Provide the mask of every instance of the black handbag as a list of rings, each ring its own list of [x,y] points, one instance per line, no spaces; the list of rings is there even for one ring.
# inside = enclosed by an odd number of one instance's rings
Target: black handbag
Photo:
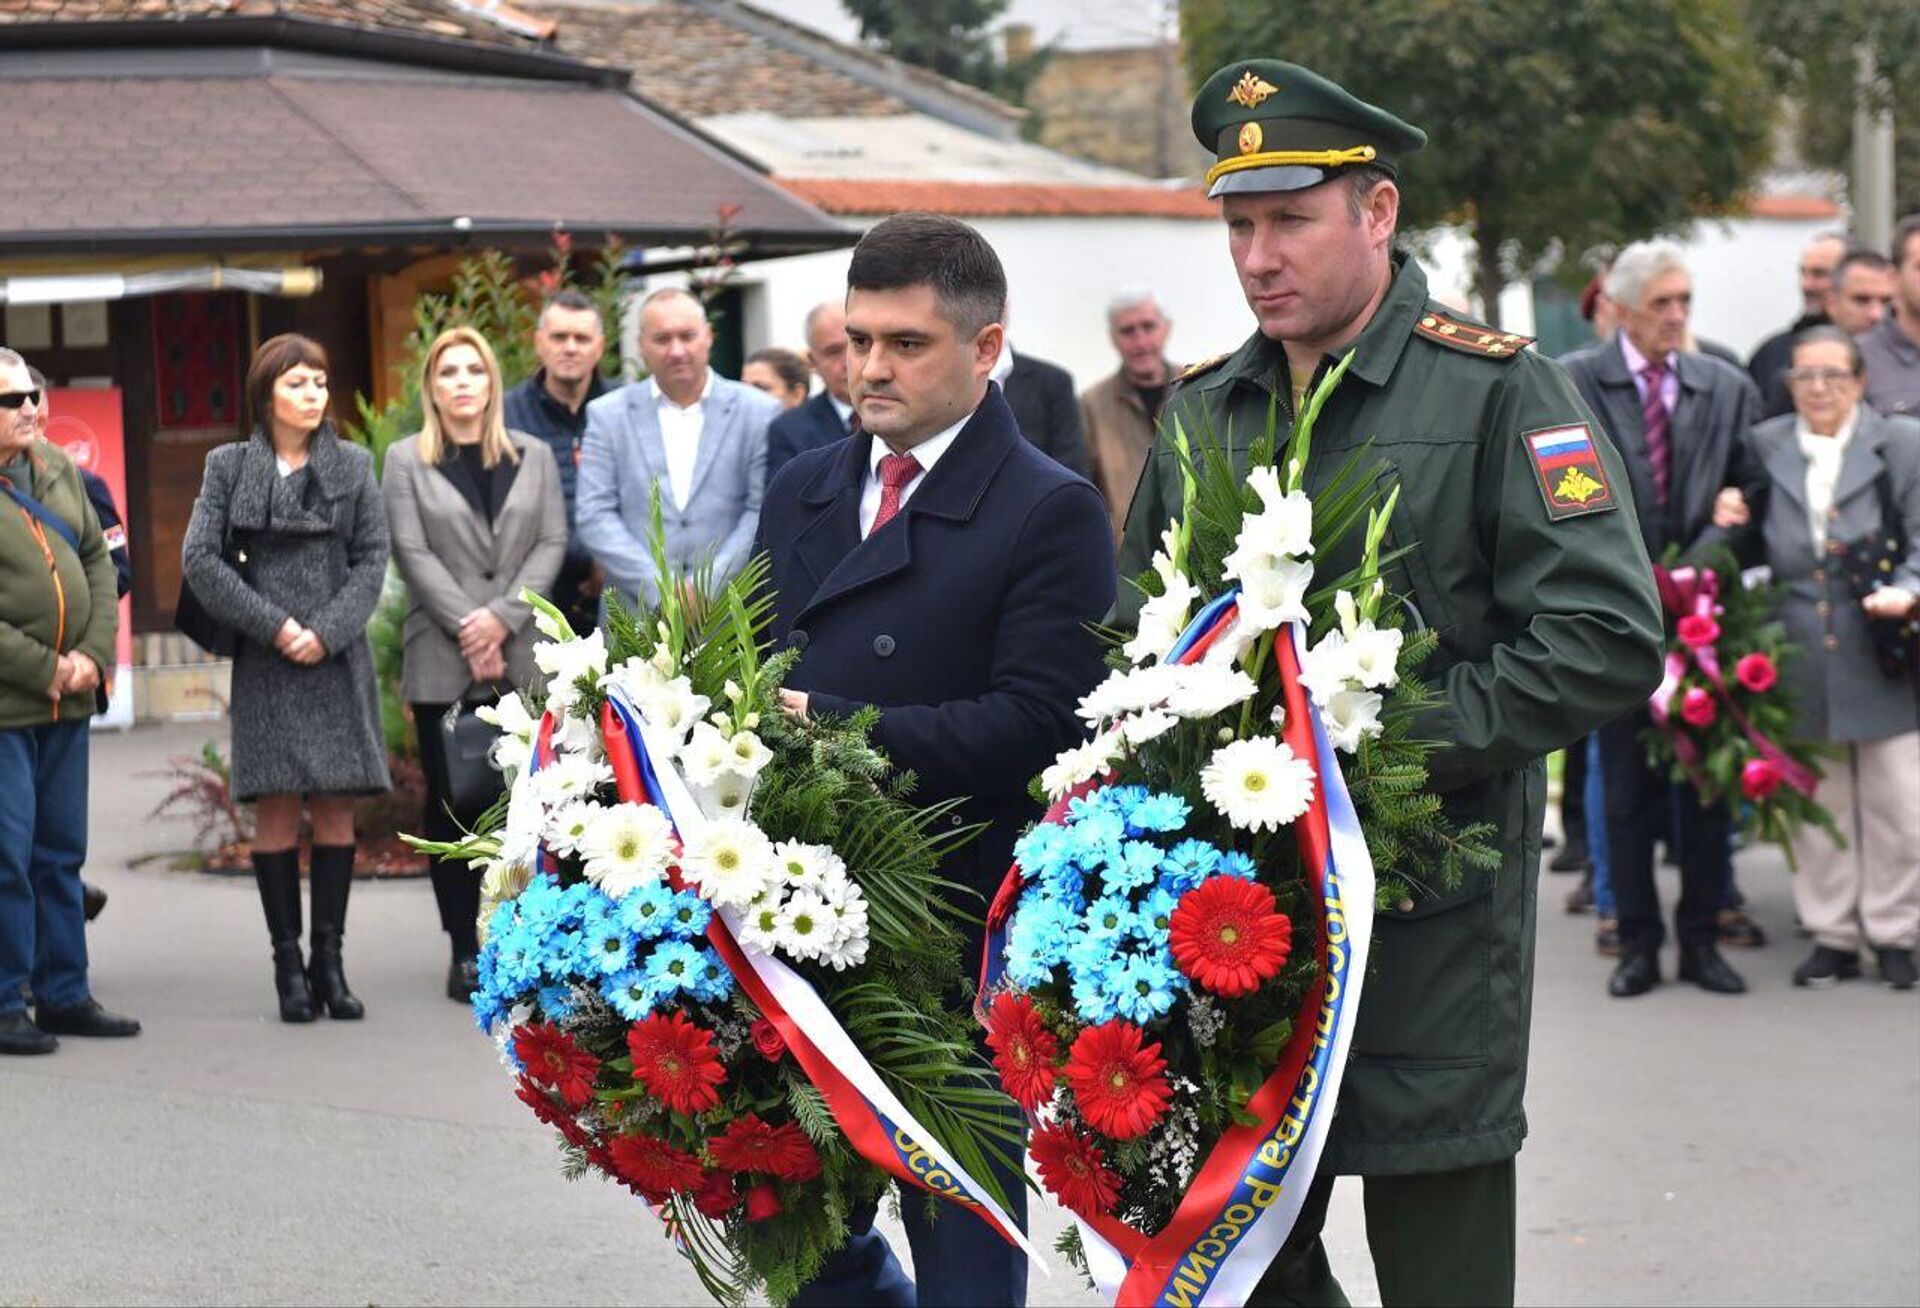
[[[237,651],[238,633],[214,617],[204,606],[192,588],[183,571],[174,612],[174,627],[210,655],[231,659]],[[229,523],[224,534],[221,559],[237,573],[242,582],[250,586],[252,582],[249,555],[253,532],[235,532]],[[271,495],[267,500],[267,523],[271,522]]]
[[[1830,549],[1839,561],[1843,577],[1856,600],[1861,600],[1886,583],[1908,554],[1908,541],[1894,497],[1889,472],[1883,467],[1875,482],[1880,507],[1881,529],[1847,542],[1833,542]],[[1877,662],[1885,676],[1895,679],[1920,678],[1920,613],[1897,619],[1868,617],[1869,632]]]
[[[488,689],[484,698],[473,698],[476,687],[470,686],[460,699],[449,707],[436,726],[440,737],[440,790],[454,816],[469,822],[490,807],[504,789],[505,778],[491,763],[492,748],[499,735],[498,728],[479,717],[478,709],[497,700],[498,692]]]

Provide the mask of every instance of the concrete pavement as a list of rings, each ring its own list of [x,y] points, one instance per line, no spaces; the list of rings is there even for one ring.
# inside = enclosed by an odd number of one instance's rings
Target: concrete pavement
[[[52,1058],[0,1062],[0,1303],[702,1303],[697,1284],[634,1199],[604,1183],[563,1181],[552,1136],[524,1113],[463,1010],[440,995],[447,954],[425,881],[357,883],[347,938],[348,973],[371,1013],[365,1022],[286,1027],[275,1019],[265,934],[251,881],[127,866],[137,856],[186,845],[187,826],[147,818],[165,783],[147,773],[226,730],[220,723],[149,727],[95,738],[92,878],[113,897],[90,936],[97,996],[147,1024],[132,1042],[67,1041]],[[1785,869],[1766,850],[1741,857],[1742,884],[1775,943],[1734,957],[1754,993],[1730,1000],[1672,984],[1636,1002],[1609,1001],[1586,919],[1558,911],[1569,877],[1544,876],[1529,1108],[1533,1132],[1520,1164],[1520,1301],[1538,1304],[1920,1303],[1920,997],[1859,983],[1820,993],[1792,990],[1787,977],[1805,949],[1793,936]],[[1379,1302],[1367,1259],[1357,1183],[1338,1189],[1327,1231],[1334,1265],[1356,1303]],[[1098,1302],[1061,1268],[1032,1284],[1036,1305]],[[1060,1222],[1040,1220],[1035,1242],[1048,1249]]]

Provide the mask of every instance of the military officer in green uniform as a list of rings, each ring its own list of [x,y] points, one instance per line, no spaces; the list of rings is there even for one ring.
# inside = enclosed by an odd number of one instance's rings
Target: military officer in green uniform
[[[1354,361],[1317,421],[1307,481],[1313,491],[1359,449],[1402,488],[1388,544],[1411,549],[1390,567],[1388,581],[1413,619],[1439,631],[1442,646],[1424,670],[1444,699],[1419,734],[1439,743],[1431,779],[1457,820],[1496,822],[1503,865],[1381,913],[1349,1068],[1320,1175],[1292,1236],[1255,1297],[1259,1303],[1345,1304],[1319,1236],[1335,1175],[1363,1176],[1368,1238],[1385,1304],[1511,1304],[1515,1271],[1515,1155],[1522,1142],[1545,756],[1645,701],[1660,678],[1662,617],[1620,459],[1558,365],[1526,348],[1531,340],[1470,322],[1432,302],[1419,264],[1393,248],[1402,164],[1426,143],[1424,133],[1303,67],[1255,58],[1223,67],[1197,92],[1192,127],[1218,160],[1208,176],[1210,194],[1222,200],[1232,259],[1259,327],[1237,351],[1184,373],[1128,515],[1120,556],[1122,622],[1132,622],[1142,596],[1127,580],[1145,571],[1160,534],[1181,507],[1181,468],[1166,436],[1175,420],[1223,445],[1241,469],[1276,406],[1283,441],[1306,390],[1349,351]],[[1322,575],[1338,575],[1356,562],[1357,541],[1345,556],[1315,560]]]

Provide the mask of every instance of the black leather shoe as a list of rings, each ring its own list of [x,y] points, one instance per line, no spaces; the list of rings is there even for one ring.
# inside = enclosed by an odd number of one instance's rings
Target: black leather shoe
[[[84,918],[89,923],[99,916],[109,902],[107,892],[99,886],[82,881]]]
[[[1593,880],[1590,870],[1568,893],[1565,900],[1566,913],[1577,915],[1592,911],[1594,907]]]
[[[1619,932],[1617,918],[1601,918],[1596,922],[1595,939],[1596,952],[1603,956],[1619,958],[1623,952]]]
[[[461,956],[453,959],[447,976],[446,991],[448,998],[464,1004],[471,1002],[472,995],[479,987],[477,958],[473,956]]]
[[[1661,983],[1657,956],[1652,952],[1636,950],[1625,954],[1609,979],[1608,992],[1613,997],[1634,997],[1645,994]]]
[[[1824,946],[1816,946],[1812,953],[1793,973],[1792,982],[1796,987],[1826,988],[1843,981],[1855,979],[1861,975],[1858,954]]]
[[[63,1008],[40,1005],[35,1012],[36,1026],[50,1034],[94,1038],[120,1038],[136,1036],[142,1028],[137,1020],[105,1010],[95,999],[90,998],[81,1004]]]
[[[50,1054],[58,1048],[58,1041],[53,1035],[43,1030],[31,1020],[25,1010],[21,1009],[0,1014],[0,1055],[27,1055]]]
[[[1576,844],[1570,843],[1555,854],[1548,864],[1549,871],[1555,873],[1569,873],[1587,871],[1592,867],[1588,850],[1584,844]]]
[[[1882,948],[1876,950],[1882,982],[1891,989],[1904,991],[1915,989],[1916,975],[1913,951],[1895,948]]]
[[[1693,982],[1707,992],[1720,994],[1738,994],[1746,992],[1746,983],[1726,962],[1714,946],[1701,946],[1689,951],[1683,949],[1678,975],[1681,980]]]

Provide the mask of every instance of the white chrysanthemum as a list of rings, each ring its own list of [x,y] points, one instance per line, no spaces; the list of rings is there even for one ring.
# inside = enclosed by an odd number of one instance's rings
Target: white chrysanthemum
[[[818,958],[829,943],[836,928],[834,915],[825,900],[816,891],[801,889],[789,894],[780,910],[777,938],[781,950],[794,958],[806,960]]]
[[[819,961],[837,971],[860,965],[866,961],[869,949],[870,938],[866,928],[865,916],[861,915],[858,930],[849,928],[835,931],[826,942],[820,955]]]
[[[1356,752],[1362,740],[1381,733],[1380,715],[1383,702],[1381,696],[1374,691],[1346,689],[1332,695],[1323,711],[1322,718],[1330,743],[1337,749],[1350,753]]]
[[[708,721],[694,724],[689,738],[678,754],[678,761],[689,782],[696,786],[711,786],[721,772],[733,770],[733,752],[727,737],[715,726]]]
[[[634,705],[654,727],[662,731],[676,744],[685,739],[688,733],[712,706],[708,697],[695,693],[688,678],[682,676],[669,679],[633,698]]]
[[[781,880],[786,887],[819,889],[826,884],[846,880],[845,863],[830,848],[797,841],[783,841],[773,847],[772,857]]]
[[[1158,738],[1178,725],[1180,719],[1167,711],[1156,709],[1130,715],[1120,720],[1117,725],[1123,740],[1127,746],[1136,748]]]
[[[1284,492],[1280,485],[1277,470],[1268,466],[1252,470],[1247,479],[1262,501],[1262,511],[1244,517],[1236,545],[1243,548],[1249,546],[1274,555],[1300,557],[1312,553],[1312,503],[1304,491]]]
[[[1122,755],[1123,741],[1117,730],[1102,733],[1089,742],[1062,752],[1042,774],[1041,785],[1050,798],[1057,800],[1074,787],[1107,772]]]
[[[758,827],[738,817],[714,820],[685,843],[681,865],[682,873],[697,886],[703,898],[730,907],[744,907],[765,892],[773,882],[775,873],[771,844]]]
[[[1325,709],[1334,695],[1352,686],[1355,680],[1350,650],[1341,631],[1335,630],[1327,633],[1322,640],[1307,650],[1301,658],[1300,682],[1309,692],[1316,705]]]
[[[577,800],[589,798],[597,788],[613,781],[613,770],[608,764],[576,754],[559,756],[532,775],[531,784],[544,803],[550,807]]]
[[[1304,561],[1242,546],[1229,556],[1225,564],[1226,575],[1236,578],[1241,584],[1238,606],[1240,622],[1249,634],[1276,629],[1290,621],[1309,621],[1304,599],[1313,576],[1312,566]]]
[[[1257,683],[1248,675],[1234,666],[1203,663],[1181,666],[1174,688],[1165,703],[1166,711],[1180,718],[1192,720],[1210,718],[1238,706],[1257,691]]]
[[[755,899],[742,910],[739,917],[740,927],[739,939],[742,945],[763,954],[772,954],[777,949],[783,896],[777,889]]]
[[[869,937],[868,904],[861,889],[848,878],[824,886],[820,892],[834,918],[834,930],[820,960],[839,971],[865,962]]]
[[[588,801],[580,800],[559,805],[548,811],[543,834],[547,845],[557,854],[583,854],[586,840],[602,814],[607,811],[605,807]]]
[[[1231,742],[1218,749],[1201,773],[1202,790],[1209,802],[1236,828],[1249,831],[1276,830],[1304,814],[1311,800],[1314,770],[1306,760],[1298,758],[1285,743],[1269,736]]]
[[[754,786],[751,779],[731,770],[718,773],[712,785],[692,787],[692,791],[696,804],[708,819],[743,818],[748,811]]]
[[[595,821],[584,842],[585,876],[611,899],[620,900],[633,891],[661,881],[673,859],[673,829],[665,815],[653,805],[622,803],[604,809]]]

